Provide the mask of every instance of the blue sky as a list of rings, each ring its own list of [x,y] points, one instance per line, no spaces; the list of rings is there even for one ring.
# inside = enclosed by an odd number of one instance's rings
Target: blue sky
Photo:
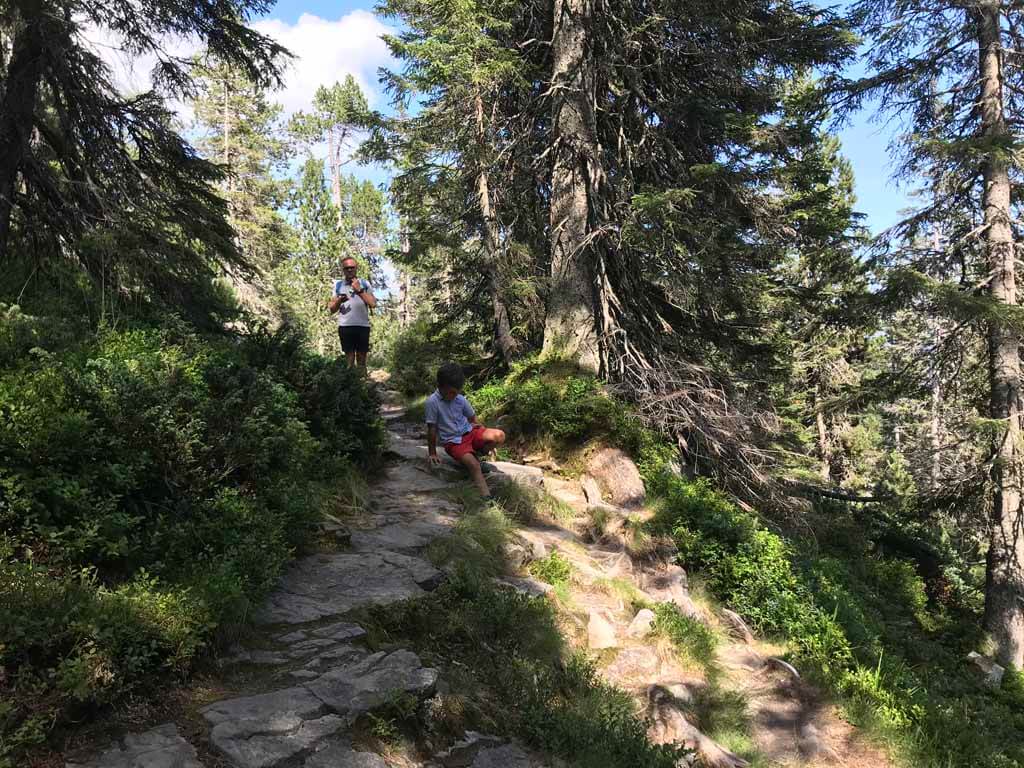
[[[377,67],[387,62],[378,45],[371,45],[374,22],[366,15],[373,12],[374,2],[353,0],[281,0],[268,15],[276,31],[298,56],[319,56],[324,63],[320,68],[301,73],[302,93],[315,86],[311,81],[322,71],[322,82],[329,83],[344,76],[346,70],[354,73],[372,93],[371,98],[377,98],[376,106],[384,106],[384,98],[374,80]],[[855,173],[859,212],[865,213],[867,226],[876,233],[897,222],[901,210],[909,205],[906,196],[891,179],[893,165],[888,149],[893,135],[892,127],[882,122],[872,122],[870,111],[854,115],[851,123],[839,132],[844,154],[850,159]],[[351,167],[352,172],[380,183],[387,179],[382,169]],[[338,49],[332,58],[317,46],[332,46]],[[312,23],[312,17],[319,17],[325,24]],[[299,100],[302,95],[292,95],[291,100]],[[348,20],[360,21],[354,25],[346,24]],[[384,26],[376,22],[381,31]]]

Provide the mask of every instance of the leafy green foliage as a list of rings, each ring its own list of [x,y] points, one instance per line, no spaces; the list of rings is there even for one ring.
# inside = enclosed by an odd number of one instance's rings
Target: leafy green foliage
[[[794,648],[795,660],[820,681],[840,693],[851,719],[879,731],[916,765],[970,766],[979,765],[1024,766],[1024,753],[1015,735],[1024,724],[1024,713],[1013,693],[991,692],[965,668],[964,656],[976,641],[977,618],[963,615],[956,626],[928,603],[922,579],[907,562],[883,558],[857,547],[855,534],[845,536],[845,546],[826,555],[788,542],[765,528],[755,516],[741,510],[704,482],[691,483],[665,474],[652,490],[661,498],[652,530],[671,535],[679,547],[681,563],[699,572],[712,593],[763,632],[785,637]]]
[[[655,617],[653,631],[664,636],[672,642],[674,648],[685,658],[707,669],[713,667],[719,638],[712,629],[698,619],[685,615],[672,603],[661,603],[654,607]]]
[[[572,575],[572,567],[570,562],[555,550],[545,557],[534,561],[529,564],[529,572],[540,580],[553,586],[567,584]]]
[[[309,355],[293,334],[258,332],[238,338],[206,338],[170,322],[163,328],[142,327],[103,331],[91,343],[5,362],[0,376],[0,524],[0,636],[0,683],[5,701],[0,755],[39,739],[69,708],[100,705],[158,681],[160,673],[184,673],[220,627],[243,621],[305,536],[335,477],[379,452],[383,436],[373,399],[358,376],[338,363]]]

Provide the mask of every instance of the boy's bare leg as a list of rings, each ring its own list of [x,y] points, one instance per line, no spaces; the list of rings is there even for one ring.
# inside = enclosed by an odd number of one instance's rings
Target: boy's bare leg
[[[474,483],[482,496],[490,496],[490,489],[485,479],[479,462],[476,456],[472,453],[466,453],[459,458],[459,462],[467,469]]]
[[[505,434],[503,430],[491,428],[485,428],[481,436],[484,442],[483,446],[480,450],[480,454],[489,454],[498,446],[505,442]]]
[[[367,352],[357,352],[356,355],[357,365],[361,368],[365,369],[367,366]],[[351,366],[351,360],[350,363]]]
[[[345,352],[347,366],[351,368],[355,365],[356,356],[356,352]]]

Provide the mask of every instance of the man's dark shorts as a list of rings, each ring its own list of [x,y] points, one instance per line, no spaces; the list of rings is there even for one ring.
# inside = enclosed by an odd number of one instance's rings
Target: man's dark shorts
[[[369,349],[370,335],[370,328],[363,326],[339,326],[338,329],[342,350],[346,353],[368,353]]]

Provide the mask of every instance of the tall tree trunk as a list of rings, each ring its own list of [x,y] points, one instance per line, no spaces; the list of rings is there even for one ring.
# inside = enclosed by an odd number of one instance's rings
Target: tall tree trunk
[[[327,130],[328,146],[328,166],[331,178],[331,193],[332,201],[336,208],[339,229],[344,223],[344,213],[342,208],[339,154],[342,148],[336,143],[335,131],[332,127]]]
[[[551,271],[544,336],[544,352],[560,351],[575,359],[581,368],[597,372],[601,365],[598,332],[599,308],[597,298],[595,252],[590,216],[591,194],[598,186],[600,169],[595,108],[596,89],[593,53],[586,37],[594,22],[593,0],[555,0],[552,45],[552,76],[551,81],[553,163],[550,210]]]
[[[15,197],[17,193],[21,170],[33,130],[34,112],[45,65],[45,52],[48,35],[60,33],[53,29],[55,23],[49,9],[40,1],[26,0],[17,4],[21,23],[14,36],[11,58],[6,75],[6,83],[0,103],[0,262],[6,259]]]
[[[225,167],[227,175],[225,179],[225,183],[229,198],[229,207],[232,203],[230,196],[234,188],[234,181],[231,166],[231,156],[230,141],[231,131],[230,108],[230,91],[229,76],[226,71],[224,79],[223,106],[222,123],[223,144],[222,155],[222,163]]]
[[[1020,377],[1019,340],[1015,331],[996,318],[989,323],[990,385],[990,415],[1005,425],[997,445],[992,475],[994,487],[990,543],[987,561],[985,613],[985,627],[995,645],[995,656],[1003,664],[1024,665],[1024,517],[1021,513],[1019,458],[1020,422]],[[1011,186],[1003,146],[998,146],[989,152],[983,166],[985,236],[991,295],[999,304],[1016,305],[1016,287],[1013,237],[1010,220]],[[977,7],[976,16],[978,31],[982,129],[983,136],[997,144],[1009,139],[1003,100],[1000,3],[991,0]]]
[[[815,386],[815,400],[816,422],[818,434],[819,451],[821,464],[820,469],[820,475],[823,483],[827,485],[831,482],[831,453],[825,417],[822,407],[820,395],[820,386]]]
[[[478,155],[477,185],[483,226],[483,241],[486,265],[492,301],[493,333],[495,344],[502,359],[506,364],[510,364],[519,353],[519,346],[512,334],[508,311],[504,298],[498,265],[500,244],[500,238],[497,219],[494,213],[491,199],[488,170],[484,158],[484,152],[488,145],[482,95],[478,90],[475,94],[475,103]]]

